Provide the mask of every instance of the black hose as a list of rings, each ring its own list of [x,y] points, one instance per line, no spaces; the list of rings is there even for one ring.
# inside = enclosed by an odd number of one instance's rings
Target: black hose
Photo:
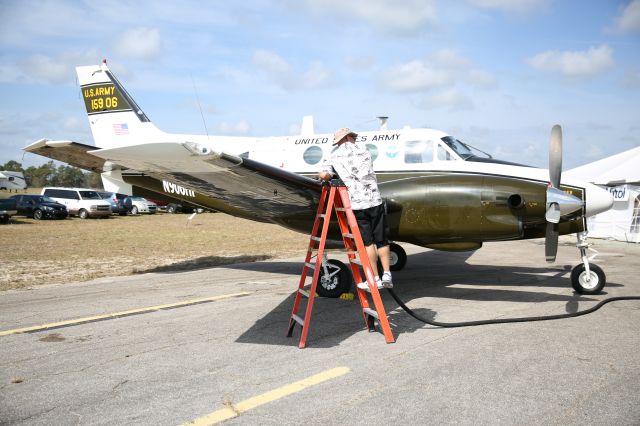
[[[455,327],[462,327],[494,324],[541,321],[563,319],[585,315],[593,312],[599,309],[606,304],[614,301],[627,300],[640,300],[640,296],[634,296],[614,297],[608,298],[600,302],[596,305],[588,309],[572,313],[544,316],[525,317],[474,321],[451,323],[439,322],[427,319],[417,314],[404,304],[392,289],[388,289],[389,293],[402,309],[417,320],[434,326],[450,328]]]

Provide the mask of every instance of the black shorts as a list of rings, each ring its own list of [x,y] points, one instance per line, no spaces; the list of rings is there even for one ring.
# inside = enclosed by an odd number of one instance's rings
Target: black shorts
[[[353,210],[355,216],[358,224],[363,241],[365,246],[369,246],[375,243],[378,248],[389,245],[388,236],[389,230],[386,218],[384,203],[377,206],[368,208],[363,210]]]

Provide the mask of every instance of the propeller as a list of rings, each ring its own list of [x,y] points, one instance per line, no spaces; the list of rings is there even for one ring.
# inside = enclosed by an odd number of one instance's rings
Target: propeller
[[[559,232],[560,208],[559,203],[552,201],[560,185],[562,168],[562,131],[561,126],[556,124],[553,127],[551,132],[549,154],[549,171],[550,179],[549,186],[547,190],[547,210],[545,216],[547,223],[545,239],[545,256],[547,262],[554,262],[556,258],[558,244]]]
[[[570,194],[566,193],[560,189],[562,168],[562,130],[560,125],[554,125],[551,132],[549,155],[549,170],[550,180],[546,194],[546,212],[545,216],[547,223],[545,238],[545,254],[547,262],[555,262],[558,246],[559,228],[559,224],[561,216],[571,213],[583,207],[584,204],[582,200]]]

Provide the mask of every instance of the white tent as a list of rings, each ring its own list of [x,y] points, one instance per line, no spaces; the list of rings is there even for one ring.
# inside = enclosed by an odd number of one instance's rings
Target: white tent
[[[590,182],[608,189],[614,197],[613,207],[608,211],[589,218],[588,222],[589,236],[597,238],[608,238],[623,241],[640,243],[640,146],[626,151],[567,171],[562,174]]]

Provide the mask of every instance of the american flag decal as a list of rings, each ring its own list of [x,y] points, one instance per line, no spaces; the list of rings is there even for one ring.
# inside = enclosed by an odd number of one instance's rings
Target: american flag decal
[[[129,133],[128,125],[127,123],[123,123],[121,124],[112,124],[115,135],[128,135]]]

